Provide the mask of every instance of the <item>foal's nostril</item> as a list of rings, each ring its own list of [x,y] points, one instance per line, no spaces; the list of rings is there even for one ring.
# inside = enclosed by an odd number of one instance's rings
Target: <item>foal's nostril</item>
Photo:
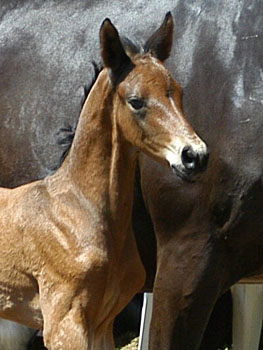
[[[188,172],[200,172],[205,170],[207,166],[209,157],[209,150],[205,153],[198,153],[194,152],[192,148],[188,146],[183,149],[182,154],[182,162]]]
[[[196,168],[198,161],[198,157],[194,151],[193,151],[191,147],[184,147],[183,151],[182,152],[182,163],[184,164],[185,168],[189,170],[193,170]]]

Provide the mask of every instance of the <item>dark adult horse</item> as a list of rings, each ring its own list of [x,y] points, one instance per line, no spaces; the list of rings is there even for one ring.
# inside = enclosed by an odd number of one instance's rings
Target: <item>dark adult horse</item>
[[[263,83],[263,64],[262,17],[263,5],[260,1],[196,0],[151,1],[142,4],[139,0],[120,2],[67,0],[42,2],[37,0],[2,0],[0,4],[0,165],[0,185],[11,187],[45,176],[57,165],[61,154],[61,149],[57,144],[57,131],[64,125],[74,123],[78,115],[83,85],[90,81],[92,67],[90,62],[99,58],[99,45],[96,34],[103,17],[110,17],[124,35],[143,41],[160,23],[160,15],[171,9],[175,22],[175,38],[171,58],[167,63],[170,70],[184,87],[185,95],[184,101],[186,113],[195,129],[207,142],[211,151],[209,168],[197,182],[187,183],[176,176],[172,176],[162,167],[144,157],[140,160],[142,193],[156,232],[158,245],[158,262],[155,286],[154,309],[151,333],[151,349],[197,349],[214,303],[222,292],[242,277],[253,273],[261,268],[263,260],[262,250],[263,240],[261,233],[262,217],[261,213],[263,158],[260,153],[263,148]],[[150,220],[142,210],[138,195],[135,205],[135,227],[139,222],[138,242],[148,274],[148,288],[151,288],[155,267],[154,241]]]

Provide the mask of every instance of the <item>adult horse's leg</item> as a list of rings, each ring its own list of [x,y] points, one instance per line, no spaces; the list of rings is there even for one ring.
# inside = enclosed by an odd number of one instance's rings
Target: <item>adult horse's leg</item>
[[[158,254],[159,265],[155,284],[160,286],[155,291],[155,307],[161,309],[160,311],[164,316],[164,323],[159,322],[159,311],[155,313],[153,318],[154,332],[151,333],[154,338],[155,329],[159,335],[158,323],[167,335],[169,329],[168,314],[171,314],[170,320],[173,320],[176,313],[176,306],[172,300],[175,309],[169,308],[169,297],[164,294],[169,292],[171,301],[175,295],[180,292],[179,285],[183,282],[175,270],[173,250],[177,250],[180,241],[173,243],[173,239],[168,240],[175,235],[181,236],[180,232],[177,233],[174,224],[181,226],[185,219],[183,215],[180,215],[180,199],[178,204],[173,205],[174,198],[180,198],[180,192],[176,194],[176,189],[169,188],[167,191],[164,185],[156,198],[156,202],[161,209],[160,203],[167,203],[162,212],[154,213],[153,221],[157,216],[159,219],[159,226],[155,225],[157,237],[163,237],[164,244],[159,238],[158,250],[163,252]],[[146,206],[151,206],[151,199],[145,194],[145,204],[140,184],[140,173],[138,170],[136,179],[133,224],[139,251],[147,273],[145,291],[153,291],[153,283],[156,272],[156,240],[152,221]],[[229,328],[231,328],[231,301],[227,298],[217,300],[218,307],[213,310],[212,319],[210,319],[200,348],[204,349],[215,350],[224,344],[231,344],[229,337]],[[147,161],[141,157],[140,165],[144,175],[147,174],[147,168],[151,174],[151,168]],[[192,236],[196,239],[193,243],[194,249],[199,249],[201,245],[196,245],[196,241],[200,238],[200,233],[193,232]],[[167,261],[168,269],[165,265],[167,257],[164,254],[166,248],[170,253],[170,265]],[[155,169],[157,178],[162,178],[161,167],[157,166]],[[152,188],[156,187],[151,178],[147,178],[147,184]],[[167,231],[162,232],[161,226],[167,224]],[[182,231],[191,231],[191,224]],[[191,232],[188,233],[188,245],[191,236]],[[197,226],[201,228],[198,217],[197,218]],[[224,321],[228,316],[229,320],[226,325]],[[187,265],[187,251],[184,256]],[[187,195],[188,190],[183,190],[183,194]],[[185,213],[190,217],[191,210]],[[171,334],[173,334],[173,326],[171,326]],[[168,336],[164,340],[169,343]],[[205,232],[205,226],[201,229]],[[144,182],[143,187],[147,189]]]
[[[211,243],[204,238],[203,242],[191,240],[180,232],[178,234],[187,238],[184,242],[175,238],[166,243],[160,243],[159,247],[157,272],[154,289],[154,294],[153,315],[151,327],[150,344],[150,349],[198,349],[210,315],[214,305],[218,297],[218,291],[220,287],[218,280],[214,280],[214,275],[218,275],[223,272],[216,266],[209,265],[209,254],[203,258],[200,254],[200,252],[206,255],[208,251],[213,252],[210,246]],[[194,235],[198,233],[191,232]],[[199,248],[202,243],[202,249]],[[191,234],[190,230],[187,234]]]
[[[150,340],[150,349],[198,349],[212,309],[223,288],[221,284],[227,278],[224,263],[225,249],[224,240],[220,239],[211,231],[209,223],[206,219],[209,208],[206,208],[206,193],[202,191],[202,181],[189,184],[185,184],[175,176],[168,176],[162,167],[142,156],[140,160],[142,190],[146,205],[152,218],[157,239],[157,271],[154,289],[154,301]],[[184,206],[180,205],[184,200]]]

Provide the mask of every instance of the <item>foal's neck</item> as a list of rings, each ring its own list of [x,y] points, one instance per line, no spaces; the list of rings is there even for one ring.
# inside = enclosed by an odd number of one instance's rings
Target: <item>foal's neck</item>
[[[111,221],[111,225],[125,228],[131,219],[131,215],[133,198],[133,185],[134,179],[136,154],[132,145],[124,139],[118,128],[114,115],[114,90],[112,85],[109,80],[107,72],[104,70],[100,74],[87,99],[82,111],[72,146],[63,166],[61,170],[67,173],[84,196],[93,202],[100,211]]]

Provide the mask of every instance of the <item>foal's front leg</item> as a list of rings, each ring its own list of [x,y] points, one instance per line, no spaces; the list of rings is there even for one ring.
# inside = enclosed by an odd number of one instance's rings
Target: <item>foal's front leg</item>
[[[88,350],[88,339],[87,324],[85,312],[85,297],[82,292],[78,296],[67,286],[61,286],[55,290],[52,287],[52,291],[43,290],[42,293],[40,288],[40,299],[44,322],[43,333],[45,346],[50,350]]]
[[[101,329],[96,329],[95,322],[89,318],[89,312],[87,290],[74,291],[69,288],[60,286],[59,290],[47,294],[41,298],[41,304],[44,321],[44,328],[43,333],[45,346],[50,350],[114,350],[114,345],[112,333],[112,321],[105,327],[98,327]]]

